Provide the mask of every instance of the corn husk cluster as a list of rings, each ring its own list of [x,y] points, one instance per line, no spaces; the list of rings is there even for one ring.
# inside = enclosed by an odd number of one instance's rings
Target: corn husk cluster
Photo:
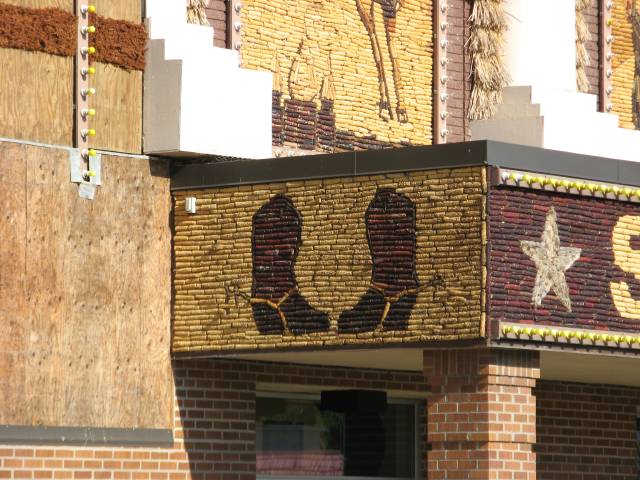
[[[188,23],[200,25],[209,25],[206,14],[206,0],[187,0],[187,19]]]
[[[468,49],[471,58],[473,86],[469,111],[469,118],[473,120],[489,118],[494,115],[497,105],[501,102],[502,90],[509,82],[502,55],[502,46],[507,25],[504,7],[502,0],[475,0],[470,20],[470,36],[468,44]]]
[[[586,67],[590,65],[590,57],[586,47],[587,42],[592,38],[585,20],[584,13],[585,9],[588,8],[593,0],[576,0],[575,6],[576,18],[576,75],[577,87],[580,92],[588,92],[590,88],[590,84],[586,72]]]

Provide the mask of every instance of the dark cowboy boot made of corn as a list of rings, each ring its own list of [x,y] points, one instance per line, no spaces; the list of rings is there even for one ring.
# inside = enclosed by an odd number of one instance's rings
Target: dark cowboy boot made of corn
[[[371,286],[361,298],[354,308],[343,312],[338,319],[338,331],[342,333],[353,333],[377,330],[402,330],[408,328],[408,321],[416,301],[419,287],[416,270],[416,217],[415,204],[407,197],[390,188],[383,188],[378,191],[366,210],[365,219],[368,243],[372,258],[372,273]]]
[[[254,319],[261,334],[280,334],[287,333],[300,334],[324,331],[329,329],[329,315],[314,309],[298,291],[294,268],[302,236],[302,218],[290,199],[283,195],[275,195],[253,215],[252,246],[253,263],[252,306]]]

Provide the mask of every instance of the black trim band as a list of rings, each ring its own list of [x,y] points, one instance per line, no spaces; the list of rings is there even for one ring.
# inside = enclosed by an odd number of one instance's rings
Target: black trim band
[[[134,429],[112,428],[74,427],[19,426],[9,425],[0,425],[0,444],[29,445],[64,445],[87,446],[118,446],[141,447],[172,447],[174,442],[172,429]]]
[[[257,160],[237,160],[206,163],[206,158],[198,158],[195,164],[181,159],[184,164],[172,167],[171,190],[201,189],[216,187],[289,181],[416,171],[440,168],[454,168],[489,165],[555,175],[634,186],[640,186],[640,163],[604,158],[492,141],[474,141],[421,147],[412,147],[327,154]]]

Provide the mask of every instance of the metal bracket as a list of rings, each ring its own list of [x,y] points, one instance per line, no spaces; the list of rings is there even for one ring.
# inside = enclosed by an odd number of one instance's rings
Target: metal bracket
[[[92,200],[94,199],[97,188],[96,186],[90,183],[86,182],[82,182],[79,186],[78,192],[80,197],[85,199]]]
[[[70,181],[79,184],[79,193],[80,197],[93,200],[97,187],[101,185],[101,154],[97,154],[93,157],[89,157],[88,162],[83,157],[80,149],[75,149],[69,152]]]
[[[101,185],[101,154],[97,153],[95,157],[89,157],[88,164],[83,158],[80,149],[74,149],[69,153],[70,169],[70,181],[76,183],[86,182],[97,186]]]

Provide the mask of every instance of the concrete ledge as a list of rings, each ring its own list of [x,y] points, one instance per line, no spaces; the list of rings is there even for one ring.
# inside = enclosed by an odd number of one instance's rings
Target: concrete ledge
[[[169,429],[134,429],[112,428],[76,427],[17,426],[11,425],[0,425],[0,445],[65,445],[86,446],[169,447],[174,445],[173,432]]]

